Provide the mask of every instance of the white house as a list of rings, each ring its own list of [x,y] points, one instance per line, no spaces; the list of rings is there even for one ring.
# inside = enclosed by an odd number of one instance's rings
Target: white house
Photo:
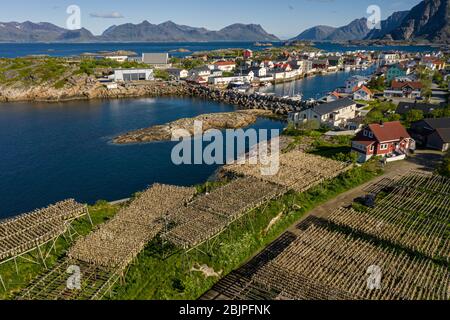
[[[400,59],[399,54],[395,53],[382,53],[379,57],[381,66],[382,65],[392,65],[398,63]]]
[[[114,72],[114,80],[120,82],[141,81],[149,81],[154,80],[154,73],[153,69],[115,69]]]
[[[367,84],[368,82],[368,78],[361,76],[355,75],[346,80],[345,85],[345,93],[352,94],[355,88],[360,87]]]
[[[211,70],[206,66],[201,66],[203,67],[198,67],[190,70],[188,74],[189,76],[190,77],[194,76],[201,77],[207,79],[211,76]]]
[[[129,57],[125,55],[121,56],[123,55],[119,55],[115,56],[113,55],[111,56],[105,56],[105,59],[113,60],[118,62],[122,63],[127,61]]]
[[[353,99],[356,100],[361,100],[368,101],[372,99],[373,95],[372,91],[365,86],[363,84],[363,86],[355,88],[353,92]]]
[[[232,61],[218,61],[214,63],[215,70],[216,69],[226,72],[232,72],[236,67],[236,63]]]
[[[259,78],[266,77],[267,75],[267,68],[263,67],[253,67],[250,69],[254,74],[254,76]]]
[[[185,69],[173,68],[169,68],[165,70],[172,76],[177,79],[186,79],[189,75],[189,71]]]
[[[209,81],[209,84],[221,86],[228,85],[232,82],[251,82],[253,81],[253,77],[250,75],[246,76],[242,76],[224,77],[210,77],[208,83]]]
[[[321,104],[299,112],[291,113],[289,116],[289,121],[295,124],[300,124],[309,121],[318,121],[322,125],[326,125],[332,127],[345,127],[350,120],[356,118],[357,112],[357,103],[352,100],[347,98],[343,98],[329,103]]]

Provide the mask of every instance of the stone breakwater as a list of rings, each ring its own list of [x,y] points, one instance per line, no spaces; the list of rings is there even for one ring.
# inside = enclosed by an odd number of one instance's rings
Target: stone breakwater
[[[267,95],[266,96],[254,93],[252,94],[243,93],[232,90],[221,90],[207,87],[197,86],[190,87],[191,95],[197,97],[230,104],[243,109],[258,109],[271,111],[275,114],[284,116],[291,112],[298,111],[312,105],[308,102],[302,101],[295,101],[275,96]]]

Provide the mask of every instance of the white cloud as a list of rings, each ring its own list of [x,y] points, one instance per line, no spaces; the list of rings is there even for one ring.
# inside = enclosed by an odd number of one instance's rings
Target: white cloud
[[[115,12],[103,13],[90,13],[90,17],[97,18],[113,19],[117,19],[124,18],[124,17],[121,13],[114,11]]]

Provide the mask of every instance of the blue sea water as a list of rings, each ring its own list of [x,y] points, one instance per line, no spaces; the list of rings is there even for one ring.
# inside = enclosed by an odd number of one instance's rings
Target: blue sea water
[[[156,182],[180,185],[191,185],[204,182],[215,172],[218,166],[174,166],[170,159],[171,150],[175,143],[166,142],[124,146],[110,144],[112,137],[127,131],[206,113],[230,111],[234,110],[233,106],[195,99],[145,99],[81,101],[54,104],[40,103],[10,103],[0,104],[0,218],[32,210],[69,197],[82,202],[92,203],[98,199],[115,200],[124,198]],[[164,52],[180,48],[198,51],[234,47],[261,49],[250,43],[176,43],[74,44],[0,44],[0,57],[14,57],[35,54],[47,54],[55,56],[65,56],[104,50],[130,50],[138,52]],[[290,84],[282,84],[262,89],[282,95],[291,94],[293,85],[296,93],[303,93],[305,98],[316,98],[342,85],[351,73],[340,72],[333,74],[304,79]],[[253,128],[282,128],[284,123],[260,118]],[[324,43],[322,49],[342,51],[350,48]],[[426,47],[402,47],[402,50],[428,51]],[[357,71],[359,75],[369,71]],[[388,46],[377,49],[388,50]]]
[[[17,57],[31,55],[70,56],[75,56],[83,53],[90,52],[126,50],[130,50],[140,54],[144,52],[170,52],[182,48],[192,51],[187,53],[172,52],[172,56],[185,56],[198,51],[232,48],[246,48],[254,50],[261,50],[265,47],[258,47],[252,42],[180,42],[178,43],[82,43],[78,44],[60,43],[0,43],[0,57]],[[346,46],[330,43],[321,43],[319,42],[314,45],[320,49],[331,52],[341,51],[370,50],[382,51],[391,50],[399,50],[413,52],[435,51],[435,49],[429,46]],[[275,46],[282,46],[281,42],[272,44]]]
[[[297,94],[302,94],[304,99],[318,99],[340,87],[344,86],[346,80],[350,77],[354,75],[368,76],[374,73],[374,66],[365,70],[359,70],[346,72],[342,71],[323,75],[318,75],[291,82],[282,83],[269,87],[263,87],[258,89],[259,92],[270,93],[274,93],[279,96],[291,96]]]
[[[161,98],[159,99],[136,99],[101,101],[81,101],[56,104],[26,103],[14,103],[0,104],[0,218],[9,216],[35,209],[66,198],[74,198],[78,201],[92,203],[99,199],[114,200],[126,198],[154,183],[162,183],[188,186],[204,182],[216,171],[219,165],[174,165],[171,160],[171,151],[176,142],[162,142],[121,146],[112,144],[111,139],[118,134],[136,129],[164,123],[186,117],[191,117],[206,113],[234,111],[232,106],[203,100],[178,98]],[[265,119],[260,119],[251,128],[280,129],[285,125],[281,122]]]

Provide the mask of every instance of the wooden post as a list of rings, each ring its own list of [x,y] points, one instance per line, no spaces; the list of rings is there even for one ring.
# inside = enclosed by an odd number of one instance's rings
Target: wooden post
[[[38,250],[43,263],[45,268],[48,269],[46,264],[45,259],[42,253],[40,246],[38,244]]]
[[[2,285],[5,292],[7,291],[5,284],[1,275],[0,276],[0,281]]]
[[[89,212],[89,210],[86,206],[86,210],[89,221],[92,227],[94,226],[92,219]]]
[[[14,260],[16,272],[17,276],[19,273],[17,262],[17,258],[15,257],[14,256]]]

